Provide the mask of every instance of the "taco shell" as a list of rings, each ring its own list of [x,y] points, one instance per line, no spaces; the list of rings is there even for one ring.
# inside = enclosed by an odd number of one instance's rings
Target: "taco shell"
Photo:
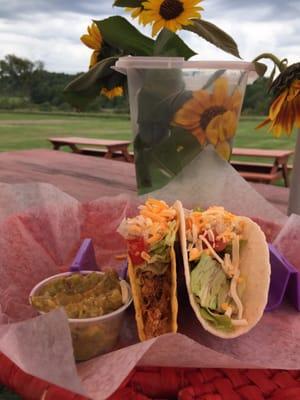
[[[178,312],[177,291],[176,262],[176,257],[174,249],[174,241],[177,236],[179,227],[179,211],[182,205],[177,201],[171,208],[176,211],[176,215],[172,221],[173,223],[172,230],[169,226],[166,236],[170,233],[173,239],[166,243],[164,238],[155,242],[156,246],[160,249],[158,255],[158,260],[150,258],[155,256],[148,254],[149,260],[139,264],[131,259],[129,251],[128,258],[128,274],[130,281],[135,311],[135,317],[139,339],[143,341],[163,334],[177,331],[177,316]],[[153,224],[156,224],[156,215],[147,211],[146,215],[153,218]],[[159,201],[152,199],[148,201],[154,205]],[[157,215],[158,221],[162,219],[161,215]]]
[[[133,299],[135,311],[135,316],[137,327],[139,339],[142,341],[152,338],[147,335],[145,331],[145,325],[143,317],[143,303],[141,297],[141,293],[137,281],[135,274],[135,268],[132,263],[129,256],[128,258],[128,274],[130,281]],[[178,306],[177,297],[176,290],[177,292],[176,275],[176,258],[174,249],[172,247],[171,252],[171,268],[170,272],[171,282],[171,288],[170,311],[170,319],[169,328],[168,332],[173,332],[173,333],[177,331],[177,322]]]
[[[243,317],[249,323],[245,326],[235,326],[232,331],[226,332],[216,328],[201,316],[200,311],[200,307],[196,300],[196,296],[192,293],[191,286],[191,273],[188,258],[186,233],[185,214],[184,210],[181,205],[180,210],[180,237],[184,267],[186,285],[191,305],[197,318],[204,329],[214,335],[225,339],[234,338],[246,333],[252,329],[261,319],[268,300],[268,294],[270,282],[270,275],[271,271],[269,259],[269,251],[265,236],[263,232],[257,224],[247,217],[240,217],[244,224],[243,234],[247,242],[240,252],[240,261],[239,265],[241,273],[245,280],[245,287],[241,297],[241,301],[243,305]]]

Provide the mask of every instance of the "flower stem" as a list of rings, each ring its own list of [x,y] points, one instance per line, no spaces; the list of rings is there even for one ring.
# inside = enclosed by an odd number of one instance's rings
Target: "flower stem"
[[[258,61],[262,59],[268,59],[272,61],[278,68],[281,74],[286,68],[287,66],[287,59],[280,60],[280,59],[271,53],[262,53],[253,60],[253,62]]]

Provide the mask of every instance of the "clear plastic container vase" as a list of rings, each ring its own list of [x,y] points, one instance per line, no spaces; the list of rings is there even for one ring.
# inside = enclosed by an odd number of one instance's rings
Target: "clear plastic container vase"
[[[149,193],[163,187],[197,156],[206,145],[211,144],[222,158],[229,160],[231,153],[233,140],[237,127],[247,82],[253,81],[256,77],[254,65],[248,62],[196,61],[186,61],[182,58],[156,57],[128,57],[119,58],[114,68],[127,75],[131,118],[134,137],[134,149],[137,184],[139,194]]]

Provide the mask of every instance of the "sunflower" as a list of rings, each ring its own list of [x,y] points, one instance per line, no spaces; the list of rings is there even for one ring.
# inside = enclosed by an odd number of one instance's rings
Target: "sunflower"
[[[138,22],[141,24],[146,25],[146,21],[144,19],[144,12],[145,14],[144,7],[142,6],[138,7],[134,7],[136,8],[129,7],[126,7],[125,10],[126,11],[131,13],[131,16],[134,20],[134,18],[138,18]]]
[[[111,99],[118,96],[123,96],[123,88],[122,86],[118,86],[112,89],[102,88],[100,93],[109,99]]]
[[[88,47],[94,50],[91,56],[89,68],[92,68],[98,61],[98,57],[101,51],[103,43],[103,39],[100,31],[96,23],[93,22],[87,29],[88,33],[81,36],[80,40]]]
[[[241,93],[236,89],[231,96],[228,93],[228,80],[223,76],[215,81],[212,93],[206,90],[200,90],[192,92],[192,98],[187,101],[176,113],[173,120],[173,123],[191,132],[203,147],[206,143],[211,143],[222,158],[228,160],[231,152],[231,147],[229,143],[230,139],[235,135],[242,98]]]
[[[155,36],[161,29],[166,28],[171,31],[175,32],[183,27],[183,26],[192,24],[192,18],[201,18],[200,12],[203,8],[196,5],[203,0],[147,0],[146,2],[142,3],[144,10],[143,20],[145,24],[153,23],[152,32],[152,36]]]
[[[271,87],[271,89],[276,96],[270,107],[267,119],[257,126],[257,129],[262,127],[271,123],[269,130],[277,137],[280,137],[283,131],[289,136],[290,136],[294,127],[300,128],[300,62],[289,67],[276,78]]]

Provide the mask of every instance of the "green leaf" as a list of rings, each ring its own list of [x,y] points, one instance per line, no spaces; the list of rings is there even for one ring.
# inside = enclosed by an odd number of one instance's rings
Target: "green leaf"
[[[158,36],[155,42],[154,49],[154,56],[182,57],[185,59],[189,59],[196,54],[193,50],[189,48],[179,36],[172,32],[166,29],[163,29]]]
[[[131,7],[129,8],[141,7],[144,0],[115,0],[114,4],[112,5],[119,7]]]
[[[220,70],[217,70],[214,74],[213,73],[207,81],[202,88],[202,90],[207,89],[220,77],[227,71],[224,69]]]
[[[124,18],[119,16],[115,16],[99,21],[94,21],[98,26],[105,42],[107,42],[110,46],[118,48],[123,50],[125,54],[129,54],[137,56],[149,56],[153,55],[154,41],[148,37],[142,34],[131,24]]]
[[[174,114],[191,95],[190,92],[186,91],[184,82],[182,78],[182,71],[177,69],[162,69],[164,70],[157,69],[149,70],[146,73],[145,79],[143,85],[138,94],[138,123],[141,124],[145,123],[150,124],[156,123],[168,126]]]
[[[255,69],[257,73],[260,77],[264,76],[264,75],[267,70],[267,66],[263,63],[255,61],[253,63],[255,67]]]
[[[125,80],[126,77],[110,68],[115,64],[118,57],[111,57],[103,60],[98,63],[86,73],[82,74],[67,85],[64,91],[65,98],[73,106],[80,109],[84,109],[87,104],[100,94],[101,88],[106,87],[111,90],[111,81],[118,79],[119,85],[122,79]]]
[[[193,24],[185,26],[183,29],[187,30],[195,33],[209,42],[228,53],[240,58],[238,47],[233,38],[226,33],[222,30],[213,24],[209,22],[202,19],[193,19]]]

